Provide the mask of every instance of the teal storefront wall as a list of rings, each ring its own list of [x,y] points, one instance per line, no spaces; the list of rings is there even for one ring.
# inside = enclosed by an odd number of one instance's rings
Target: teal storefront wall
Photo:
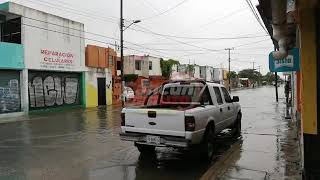
[[[22,69],[25,67],[24,64],[24,50],[23,45],[19,44],[9,43],[4,42],[0,42],[0,69]]]

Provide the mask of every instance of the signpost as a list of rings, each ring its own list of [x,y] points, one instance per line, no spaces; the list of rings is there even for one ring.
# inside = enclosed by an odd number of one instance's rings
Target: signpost
[[[300,61],[299,50],[298,48],[294,48],[288,52],[288,56],[286,58],[282,59],[274,59],[274,58],[271,52],[269,55],[269,68],[271,72],[275,72],[276,78],[276,84],[275,82],[276,88],[276,94],[277,92],[277,72],[282,72],[284,73],[298,71],[300,70]],[[286,118],[291,118],[289,112],[288,107],[286,113]],[[287,105],[289,101],[288,102],[289,93],[285,96],[287,97],[287,103],[286,101]],[[278,102],[278,98],[276,96],[276,98]],[[292,93],[291,96],[292,98]]]
[[[269,54],[269,68],[271,72],[288,72],[299,71],[300,69],[300,62],[299,49],[297,48],[293,48],[295,49],[290,50],[288,55],[286,58],[279,60],[274,59],[272,53]]]

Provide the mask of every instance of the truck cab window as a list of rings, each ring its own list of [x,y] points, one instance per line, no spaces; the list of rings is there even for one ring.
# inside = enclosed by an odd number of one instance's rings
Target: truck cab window
[[[219,87],[213,87],[217,100],[217,102],[219,105],[223,104],[222,96],[220,91]]]
[[[231,97],[230,97],[229,93],[226,89],[226,88],[223,87],[221,88],[225,99],[226,104],[227,103],[231,103],[232,101]]]
[[[212,100],[210,93],[208,89],[208,86],[204,91],[201,98],[201,104],[204,105],[213,105]]]
[[[160,87],[156,89],[149,93],[150,94],[146,97],[144,105],[151,106],[159,105],[158,104],[158,103],[161,93],[160,93],[162,89],[162,87]]]

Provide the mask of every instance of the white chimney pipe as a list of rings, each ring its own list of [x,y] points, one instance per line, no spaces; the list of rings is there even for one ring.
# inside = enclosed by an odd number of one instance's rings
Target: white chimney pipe
[[[285,58],[288,54],[287,47],[287,0],[271,0],[272,16],[273,37],[273,38],[278,41],[279,47],[279,51],[276,51],[272,53],[274,58],[277,59],[281,59]]]

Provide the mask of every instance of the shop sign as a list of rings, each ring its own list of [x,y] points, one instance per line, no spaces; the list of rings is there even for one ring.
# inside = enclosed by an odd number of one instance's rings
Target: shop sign
[[[57,51],[45,49],[41,49],[40,54],[41,54],[40,67],[42,69],[46,69],[65,70],[70,70],[75,68],[76,66],[76,62],[75,54],[70,52]]]
[[[300,62],[299,49],[297,48],[293,48],[295,49],[290,50],[288,55],[286,58],[278,60],[274,59],[274,58],[271,52],[269,55],[269,68],[271,72],[286,72],[299,71],[300,69]]]

